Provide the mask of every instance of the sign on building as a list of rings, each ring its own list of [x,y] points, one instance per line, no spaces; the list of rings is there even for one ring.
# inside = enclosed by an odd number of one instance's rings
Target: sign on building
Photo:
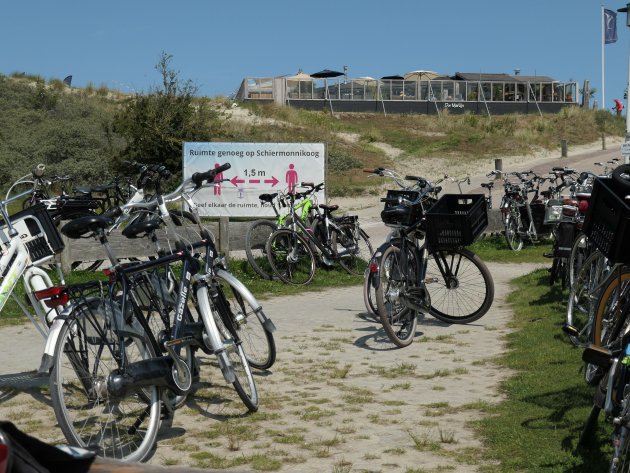
[[[219,177],[224,180],[212,187],[204,188],[196,194],[195,200],[199,207],[199,213],[203,216],[254,217],[275,216],[272,209],[269,205],[262,206],[258,196],[263,193],[273,193],[278,192],[289,193],[304,190],[299,186],[303,182],[311,182],[316,185],[325,181],[326,149],[324,143],[229,143],[207,142],[185,142],[183,150],[183,178],[189,178],[194,172],[203,172],[228,162],[232,166]],[[317,196],[320,203],[325,203],[325,195],[323,191]]]

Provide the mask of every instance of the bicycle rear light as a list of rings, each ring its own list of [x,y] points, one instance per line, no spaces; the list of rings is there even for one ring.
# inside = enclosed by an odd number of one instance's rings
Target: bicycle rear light
[[[69,300],[69,295],[67,291],[65,286],[56,286],[37,291],[34,291],[34,295],[37,300],[43,300],[48,307],[53,308],[66,304]]]
[[[378,264],[375,262],[371,262],[369,268],[371,273],[373,274],[378,272]]]
[[[579,208],[578,206],[580,213],[581,213],[585,214],[588,210],[589,206],[589,201],[585,199],[579,201]]]

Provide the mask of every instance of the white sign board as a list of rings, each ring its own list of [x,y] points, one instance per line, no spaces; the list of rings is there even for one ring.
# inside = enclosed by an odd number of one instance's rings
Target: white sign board
[[[630,142],[623,142],[621,146],[621,152],[622,156],[630,156]]]
[[[274,216],[273,209],[268,205],[263,205],[258,196],[263,193],[288,192],[305,190],[299,186],[303,182],[310,182],[316,185],[323,182],[325,177],[326,149],[324,143],[230,143],[208,142],[185,142],[183,150],[183,173],[184,179],[191,177],[194,172],[204,172],[229,162],[232,168],[223,172],[220,178],[229,180],[211,187],[202,188],[195,196],[195,201],[199,206],[199,212],[201,216],[256,217]],[[323,191],[317,196],[319,203],[325,203],[325,195]]]

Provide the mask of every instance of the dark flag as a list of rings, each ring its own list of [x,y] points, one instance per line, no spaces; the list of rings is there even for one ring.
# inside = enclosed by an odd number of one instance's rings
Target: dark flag
[[[617,41],[616,12],[604,8],[604,40],[605,44],[615,43]]]
[[[71,87],[72,75],[69,75],[63,79],[63,83],[70,87]]]

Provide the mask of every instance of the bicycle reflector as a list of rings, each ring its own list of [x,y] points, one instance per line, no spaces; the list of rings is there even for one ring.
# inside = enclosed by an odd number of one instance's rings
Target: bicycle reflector
[[[34,291],[34,295],[37,300],[43,300],[48,307],[53,308],[66,304],[69,300],[69,294],[67,291],[65,286],[56,286],[38,291]]]
[[[587,199],[583,199],[579,201],[579,205],[578,206],[580,213],[585,214],[588,210],[589,206],[589,202]]]
[[[371,262],[369,268],[370,269],[370,273],[377,273],[378,271],[378,264],[375,262]]]

